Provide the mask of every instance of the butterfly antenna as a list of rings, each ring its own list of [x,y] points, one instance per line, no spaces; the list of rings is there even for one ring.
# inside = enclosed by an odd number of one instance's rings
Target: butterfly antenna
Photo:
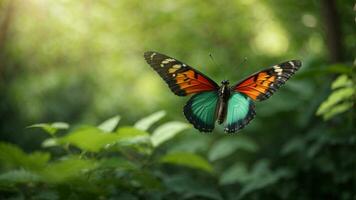
[[[211,53],[209,53],[209,56],[214,64],[218,67],[223,75],[225,81],[226,78],[225,75],[223,68],[222,68],[216,63],[214,58],[213,57]]]
[[[238,67],[243,68],[245,63],[247,63],[247,59],[248,61],[247,57],[244,57],[243,61],[238,65],[240,66]]]

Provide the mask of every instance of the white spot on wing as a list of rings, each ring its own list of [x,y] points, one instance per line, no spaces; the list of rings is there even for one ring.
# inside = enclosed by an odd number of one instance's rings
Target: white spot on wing
[[[287,62],[293,67],[294,67],[294,63],[291,61]]]
[[[153,60],[153,58],[156,54],[157,53],[152,53],[150,57],[151,60]]]
[[[164,60],[163,59],[162,64],[167,64],[171,62],[175,61],[175,59],[169,58],[168,58]]]
[[[172,68],[179,69],[181,68],[181,65],[177,64],[176,64],[172,66]]]
[[[275,72],[279,75],[282,75],[283,70],[280,66],[276,65],[277,66],[273,66],[274,72]]]

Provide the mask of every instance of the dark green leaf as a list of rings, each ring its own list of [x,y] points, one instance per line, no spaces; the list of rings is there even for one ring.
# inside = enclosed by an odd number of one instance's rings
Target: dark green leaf
[[[214,143],[209,152],[209,156],[208,156],[210,161],[214,161],[225,157],[228,156],[233,153],[238,149],[247,151],[251,152],[255,152],[258,148],[257,144],[252,140],[246,137],[236,137],[232,138],[228,137],[225,137]]]
[[[95,161],[89,160],[84,160],[76,158],[72,157],[74,158],[69,158],[54,162],[47,165],[45,169],[40,172],[46,182],[57,183],[72,179],[81,176],[86,172],[90,170],[95,168],[97,165]]]
[[[218,200],[223,199],[222,196],[217,189],[214,184],[209,184],[208,182],[200,180],[188,175],[178,174],[180,175],[171,174],[164,178],[164,182],[169,191],[173,191],[179,194],[183,197],[180,198],[189,199],[201,199],[201,197],[205,197],[202,199],[216,199]],[[179,197],[175,196],[176,199],[179,199]]]
[[[245,164],[241,163],[236,163],[228,169],[224,171],[220,177],[219,182],[221,185],[225,185],[232,184],[238,182],[242,184],[245,183],[251,179],[251,177],[249,173]]]
[[[32,172],[24,170],[25,169],[21,169],[19,170],[14,170],[4,173],[0,175],[0,183],[10,184],[13,183],[15,184],[20,183],[28,183],[39,182],[41,179],[42,178],[38,175]]]
[[[14,145],[7,143],[0,143],[0,157],[1,165],[8,168],[15,168],[20,167],[31,170],[39,170],[44,167],[50,158],[50,154],[48,153],[38,152],[34,152],[30,154],[28,154],[24,153],[21,149]]]

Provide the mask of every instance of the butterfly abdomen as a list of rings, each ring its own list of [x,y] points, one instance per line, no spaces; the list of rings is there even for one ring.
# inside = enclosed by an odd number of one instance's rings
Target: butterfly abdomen
[[[218,123],[221,124],[225,121],[226,116],[227,112],[228,101],[230,97],[230,90],[228,86],[228,82],[224,82],[226,83],[223,83],[219,90],[219,99],[217,104],[216,113],[216,118]]]

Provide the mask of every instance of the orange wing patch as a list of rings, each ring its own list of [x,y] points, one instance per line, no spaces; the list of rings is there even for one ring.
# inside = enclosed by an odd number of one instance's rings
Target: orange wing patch
[[[182,90],[184,90],[186,95],[199,92],[206,91],[210,91],[216,89],[210,83],[210,82],[201,75],[192,70],[189,70],[179,73],[178,72],[175,81],[176,79],[176,84],[180,86],[178,87]]]
[[[144,56],[148,64],[163,78],[170,88],[176,95],[181,96],[185,96],[191,94],[200,92],[207,91],[217,90],[219,86],[212,80],[198,71],[187,65],[175,59],[159,53],[155,52],[145,52]]]
[[[234,86],[233,89],[238,92],[243,93],[250,97],[252,99],[257,101],[261,101],[267,99],[282,85],[301,67],[301,62],[297,60],[293,60],[276,65],[271,68],[258,72],[242,81]]]

